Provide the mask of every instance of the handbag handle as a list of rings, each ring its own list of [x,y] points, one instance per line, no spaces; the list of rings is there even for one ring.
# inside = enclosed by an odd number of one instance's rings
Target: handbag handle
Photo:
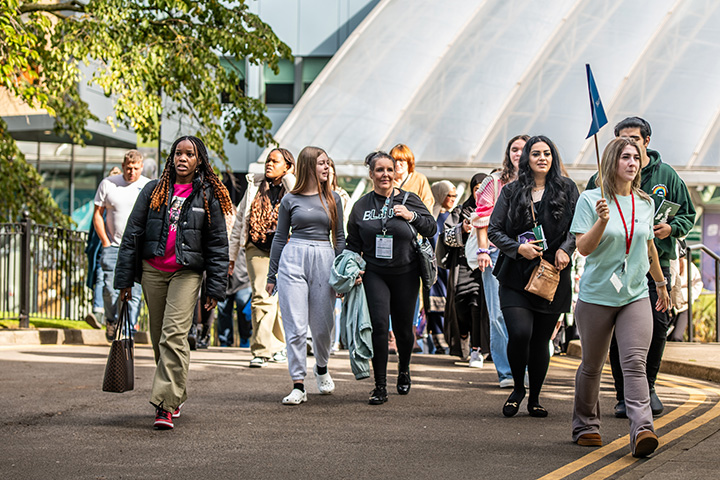
[[[131,325],[129,312],[128,301],[124,300],[119,300],[119,310],[118,308],[119,323],[118,327],[115,332],[114,340],[120,340],[123,336],[123,331],[126,338],[131,338]]]

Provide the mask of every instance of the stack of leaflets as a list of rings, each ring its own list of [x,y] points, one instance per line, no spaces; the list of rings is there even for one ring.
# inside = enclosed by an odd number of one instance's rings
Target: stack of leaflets
[[[680,205],[676,203],[670,201],[664,198],[656,210],[654,217],[654,224],[668,223],[669,218],[674,216],[679,211]]]

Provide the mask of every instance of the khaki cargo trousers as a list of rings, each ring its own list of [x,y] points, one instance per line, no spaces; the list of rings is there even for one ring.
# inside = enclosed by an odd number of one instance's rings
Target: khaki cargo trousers
[[[172,412],[187,399],[186,387],[190,356],[188,338],[202,280],[202,275],[192,270],[184,268],[174,272],[159,271],[143,260],[142,286],[149,312],[150,332],[156,366],[152,387],[150,403],[166,411]]]

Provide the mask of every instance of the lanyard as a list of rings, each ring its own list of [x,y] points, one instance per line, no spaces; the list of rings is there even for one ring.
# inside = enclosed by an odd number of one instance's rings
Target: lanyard
[[[381,219],[382,230],[382,234],[385,235],[387,231],[386,225],[388,220],[389,212],[390,208],[389,207],[393,191],[390,196],[387,197],[384,203],[385,211]],[[382,212],[383,207],[379,207],[379,213]]]
[[[628,230],[625,219],[616,197],[615,198],[615,203],[621,218],[625,230],[626,248],[626,256],[629,255],[630,246],[631,246],[634,234],[635,216],[635,208],[634,193],[631,192],[632,208],[631,227],[629,235]]]

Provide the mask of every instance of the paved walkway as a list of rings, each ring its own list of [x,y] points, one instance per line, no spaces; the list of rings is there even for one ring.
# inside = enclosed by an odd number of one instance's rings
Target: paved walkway
[[[527,416],[524,403],[518,416],[508,419],[499,414],[508,391],[499,389],[492,364],[473,370],[450,356],[418,355],[412,359],[413,387],[409,396],[394,394],[393,356],[390,369],[391,401],[381,406],[366,405],[372,382],[353,380],[346,352],[332,357],[329,367],[338,387],[335,395],[319,396],[311,374],[308,378],[309,402],[297,407],[282,406],[279,401],[291,388],[286,365],[274,364],[262,369],[249,369],[249,350],[216,348],[192,353],[189,386],[190,398],[173,432],[152,431],[152,409],[147,402],[154,369],[151,349],[147,346],[136,347],[136,390],[119,395],[100,392],[108,346],[58,345],[13,345],[0,347],[0,452],[0,471],[4,479],[45,478],[269,478],[410,478],[484,477],[489,479],[584,478],[676,478],[717,479],[715,453],[720,447],[720,391],[718,385],[661,373],[657,389],[666,406],[666,412],[654,421],[662,446],[650,459],[638,460],[629,456],[627,421],[612,417],[613,397],[610,375],[604,375],[601,394],[603,448],[587,449],[570,442],[570,419],[576,358],[565,356],[553,358],[541,399],[551,416],[543,420]]]

